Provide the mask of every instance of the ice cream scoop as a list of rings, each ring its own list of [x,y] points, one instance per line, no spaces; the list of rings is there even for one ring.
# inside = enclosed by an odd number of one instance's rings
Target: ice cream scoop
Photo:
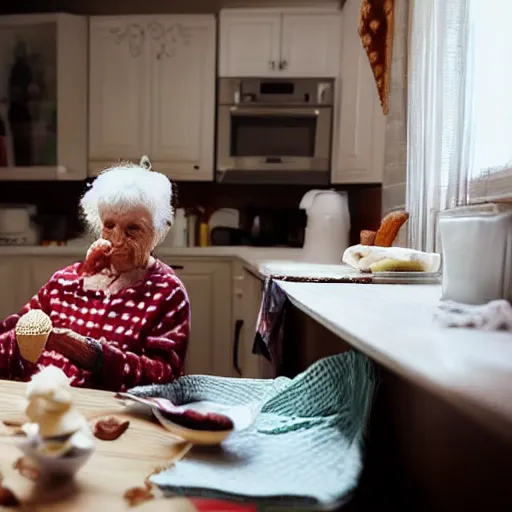
[[[34,376],[28,384],[26,393],[27,401],[26,413],[31,422],[38,425],[38,433],[42,438],[66,436],[88,427],[87,419],[73,406],[70,383],[63,371],[54,366],[48,366]]]
[[[62,370],[54,366],[48,366],[33,376],[31,381],[27,384],[26,393],[27,404],[25,411],[29,421],[21,427],[27,437],[19,444],[19,448],[27,455],[37,462],[42,472],[65,474],[71,474],[78,470],[90,456],[94,449],[94,439],[89,425],[86,419],[78,410],[73,402],[73,397],[69,380]]]

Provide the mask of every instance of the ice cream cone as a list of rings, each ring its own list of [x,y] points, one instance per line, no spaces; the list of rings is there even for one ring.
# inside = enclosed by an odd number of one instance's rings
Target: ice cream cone
[[[43,311],[34,309],[28,312],[20,318],[15,328],[16,338],[20,353],[23,358],[31,363],[35,363],[39,358],[43,352],[50,333],[52,330],[52,323],[49,317]]]

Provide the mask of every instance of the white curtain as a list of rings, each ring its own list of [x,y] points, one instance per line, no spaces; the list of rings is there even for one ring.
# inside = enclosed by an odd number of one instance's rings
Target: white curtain
[[[406,202],[410,217],[408,229],[409,247],[432,252],[437,248],[436,218],[439,211],[450,205],[463,202],[463,195],[459,191],[464,190],[466,177],[460,171],[464,159],[465,139],[464,135],[466,108],[465,51],[467,46],[468,26],[467,0],[411,0],[408,66],[408,138]]]
[[[436,216],[442,209],[465,204],[477,195],[479,202],[496,196],[496,182],[502,192],[507,178],[512,192],[512,94],[512,70],[509,38],[512,31],[507,25],[512,16],[512,0],[411,0],[408,66],[408,139],[406,204],[410,215],[408,241],[410,247],[427,251],[439,250]]]

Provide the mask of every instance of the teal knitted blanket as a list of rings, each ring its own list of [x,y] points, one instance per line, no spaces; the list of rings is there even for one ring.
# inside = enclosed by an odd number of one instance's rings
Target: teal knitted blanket
[[[309,510],[335,508],[345,501],[357,484],[362,468],[364,435],[370,412],[375,385],[373,365],[367,357],[352,350],[319,361],[293,379],[283,377],[267,380],[226,378],[202,375],[186,376],[169,385],[139,387],[129,391],[133,394],[146,397],[158,396],[167,398],[177,405],[204,400],[229,405],[249,405],[260,410],[251,428],[233,433],[219,448],[194,447],[185,458],[173,467],[152,477],[152,481],[169,494],[249,501],[265,505],[303,507]]]

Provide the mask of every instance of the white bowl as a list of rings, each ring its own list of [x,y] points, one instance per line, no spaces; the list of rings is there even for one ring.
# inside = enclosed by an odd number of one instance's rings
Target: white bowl
[[[18,448],[27,456],[36,463],[42,476],[47,476],[72,477],[84,466],[94,451],[94,446],[83,448],[73,447],[74,453],[71,455],[45,455],[37,448],[38,442],[33,439],[25,439],[18,444]]]

